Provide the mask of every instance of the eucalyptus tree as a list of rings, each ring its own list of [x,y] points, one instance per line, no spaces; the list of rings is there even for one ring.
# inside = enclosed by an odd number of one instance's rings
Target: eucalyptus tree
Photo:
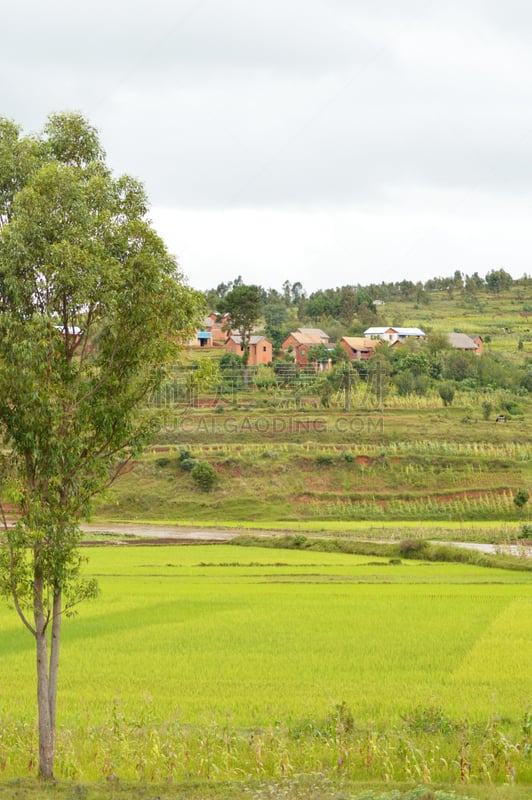
[[[254,327],[258,320],[262,309],[262,293],[260,287],[253,285],[238,284],[218,302],[217,309],[220,313],[228,313],[230,317],[230,325],[233,332],[241,335],[242,347],[242,354],[244,365],[248,363],[250,342]]]
[[[107,164],[96,130],[79,114],[52,115],[40,136],[24,136],[14,123],[0,118],[0,431],[8,451],[10,492],[20,512],[15,527],[4,526],[4,546],[0,555],[0,584],[36,643],[39,776],[52,779],[55,752],[56,702],[62,617],[84,598],[96,594],[95,584],[80,574],[79,520],[90,511],[92,499],[120,475],[127,463],[150,439],[153,429],[141,408],[142,400],[161,381],[162,369],[203,311],[199,295],[184,284],[175,261],[147,220],[147,200],[142,184],[128,176],[114,177]]]

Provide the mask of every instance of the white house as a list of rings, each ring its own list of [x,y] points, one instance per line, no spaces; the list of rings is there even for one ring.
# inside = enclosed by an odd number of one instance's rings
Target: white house
[[[371,327],[364,331],[364,336],[368,338],[379,338],[391,345],[398,343],[402,343],[409,338],[415,338],[420,339],[425,338],[426,334],[419,328],[396,327]]]

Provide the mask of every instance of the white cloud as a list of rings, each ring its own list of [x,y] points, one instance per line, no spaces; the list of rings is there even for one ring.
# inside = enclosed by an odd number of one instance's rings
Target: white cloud
[[[287,277],[312,287],[362,280],[351,273],[376,279],[430,276],[469,267],[484,272],[496,264],[520,275],[527,267],[530,242],[528,219],[532,200],[531,165],[532,9],[524,0],[467,0],[442,3],[435,0],[257,0],[154,0],[150,3],[96,0],[81,12],[65,0],[28,1],[3,8],[4,37],[0,54],[0,68],[5,76],[2,113],[17,120],[27,130],[39,130],[48,111],[79,109],[99,128],[113,168],[142,178],[172,245],[198,285],[211,285],[241,273],[248,281],[280,283]]]

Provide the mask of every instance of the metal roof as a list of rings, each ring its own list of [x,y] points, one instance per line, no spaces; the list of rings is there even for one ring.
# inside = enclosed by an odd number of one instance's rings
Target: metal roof
[[[378,335],[382,335],[388,332],[395,332],[399,336],[411,336],[424,337],[426,334],[419,328],[411,327],[403,327],[387,326],[385,327],[370,327],[364,331],[365,336]]]

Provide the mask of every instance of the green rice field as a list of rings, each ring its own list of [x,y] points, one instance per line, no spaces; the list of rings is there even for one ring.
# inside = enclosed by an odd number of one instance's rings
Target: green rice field
[[[224,545],[177,547],[88,547],[86,571],[99,579],[101,598],[79,608],[78,618],[65,620],[58,711],[59,739],[57,773],[62,777],[96,779],[112,773],[131,779],[165,780],[190,777],[234,779],[260,774],[282,777],[285,772],[326,770],[343,747],[355,776],[377,779],[479,781],[485,770],[491,781],[532,781],[530,754],[530,705],[532,697],[532,591],[530,573],[457,564],[411,561],[395,564],[386,559],[345,554]],[[5,604],[0,609],[0,775],[18,775],[34,771],[34,657],[32,640]]]

